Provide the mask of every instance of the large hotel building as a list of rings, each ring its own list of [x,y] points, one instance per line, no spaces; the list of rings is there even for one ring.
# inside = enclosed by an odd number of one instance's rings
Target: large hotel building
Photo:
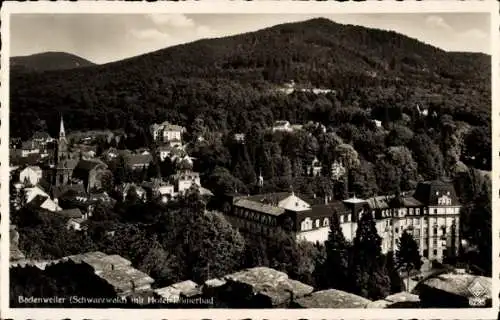
[[[352,198],[341,201],[332,201],[326,197],[321,199],[314,197],[310,199],[292,193],[277,193],[246,196],[232,196],[230,210],[225,212],[230,222],[242,232],[250,233],[263,236],[270,235],[277,226],[289,225],[297,236],[297,240],[304,240],[314,242],[323,242],[328,238],[330,217],[334,214],[338,215],[342,230],[347,241],[352,241],[356,234],[357,222],[362,213],[366,210],[370,210],[375,219],[377,230],[382,239],[382,252],[386,253],[397,249],[397,242],[404,231],[410,233],[418,243],[421,255],[427,259],[441,261],[446,257],[454,256],[458,253],[459,243],[459,228],[460,206],[453,186],[450,182],[436,181],[420,182],[412,195],[404,194],[397,199],[393,196],[379,196],[366,199]]]

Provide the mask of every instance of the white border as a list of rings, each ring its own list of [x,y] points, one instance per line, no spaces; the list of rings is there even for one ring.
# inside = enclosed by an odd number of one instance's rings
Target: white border
[[[9,58],[10,14],[17,13],[93,13],[122,14],[173,13],[268,13],[304,14],[311,13],[330,14],[353,13],[425,13],[478,12],[491,13],[492,73],[492,88],[498,87],[500,70],[499,59],[500,49],[499,32],[500,20],[498,16],[499,8],[497,1],[481,1],[451,2],[446,1],[398,2],[391,1],[375,2],[285,2],[281,1],[235,2],[212,0],[212,1],[164,3],[126,2],[12,2],[8,1],[3,4],[1,15],[2,46],[1,51],[1,127],[0,164],[0,177],[9,177],[9,94]],[[0,188],[0,200],[2,211],[1,229],[2,233],[1,241],[0,308],[3,318],[24,319],[31,317],[38,319],[56,319],[60,318],[81,319],[123,318],[136,319],[160,319],[166,317],[170,319],[237,318],[270,318],[291,319],[298,318],[317,319],[331,317],[347,319],[377,319],[433,318],[438,319],[497,319],[499,309],[499,282],[497,277],[500,273],[499,254],[499,229],[496,214],[492,214],[493,252],[493,307],[489,309],[271,309],[249,310],[227,309],[201,309],[188,310],[156,309],[152,310],[136,309],[9,309],[9,266],[8,262],[9,242],[9,219],[6,213],[9,201],[8,183],[2,178]],[[500,111],[494,111],[499,99],[499,90],[492,89],[492,114],[493,146],[500,145],[500,128],[496,128],[500,120]],[[492,171],[493,184],[492,210],[494,213],[499,204],[498,193],[500,186],[496,171]],[[492,147],[493,169],[499,166],[498,148]]]

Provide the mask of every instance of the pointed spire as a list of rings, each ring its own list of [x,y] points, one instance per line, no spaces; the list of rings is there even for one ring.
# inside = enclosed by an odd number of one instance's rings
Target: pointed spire
[[[65,131],[63,119],[62,114],[61,116],[60,128],[59,137],[61,138],[65,138]]]

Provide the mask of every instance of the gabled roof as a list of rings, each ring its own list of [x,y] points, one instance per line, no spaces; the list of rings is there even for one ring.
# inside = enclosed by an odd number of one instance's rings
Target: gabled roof
[[[308,203],[298,197],[293,193],[287,197],[279,202],[278,206],[286,210],[293,211],[305,211],[310,209],[311,207]]]
[[[41,195],[37,195],[27,204],[30,206],[34,208],[40,208],[43,204],[48,198],[47,196]]]

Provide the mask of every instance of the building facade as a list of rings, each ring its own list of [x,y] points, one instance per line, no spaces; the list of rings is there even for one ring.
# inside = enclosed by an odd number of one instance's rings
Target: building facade
[[[353,241],[356,235],[358,219],[366,212],[370,212],[374,218],[377,231],[382,239],[381,247],[383,253],[396,250],[398,242],[402,234],[406,232],[413,236],[419,247],[421,256],[433,260],[442,261],[445,257],[457,256],[459,245],[460,205],[453,186],[450,182],[432,181],[420,183],[414,193],[410,195],[403,195],[397,198],[393,196],[382,196],[366,199],[352,198],[341,201],[332,201],[328,198],[322,199],[306,199],[298,196],[293,193],[283,193],[238,197],[231,197],[232,204],[225,212],[232,224],[243,232],[265,235],[273,234],[273,228],[287,226],[294,232],[298,241],[323,242],[328,238],[330,220],[333,214],[337,215],[344,235],[347,241]]]

